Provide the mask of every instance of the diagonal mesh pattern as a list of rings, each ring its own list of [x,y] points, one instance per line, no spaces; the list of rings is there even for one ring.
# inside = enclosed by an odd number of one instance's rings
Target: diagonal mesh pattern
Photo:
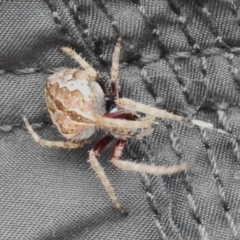
[[[82,239],[86,240],[97,239],[114,239],[215,240],[240,239],[240,152],[239,147],[240,127],[239,91],[240,83],[239,67],[240,40],[239,1],[223,0],[216,1],[158,0],[153,1],[131,0],[118,1],[108,0],[77,0],[55,1],[51,0],[13,1],[2,0],[0,4],[0,94],[0,167],[0,240],[25,239],[41,240]],[[118,36],[122,36],[123,44],[121,51],[120,82],[124,96],[149,105],[158,107],[182,115],[212,123],[216,129],[212,131],[195,127],[189,124],[163,120],[159,120],[152,135],[143,141],[130,140],[122,157],[126,160],[133,160],[159,165],[170,165],[180,162],[194,159],[195,163],[189,172],[173,176],[154,176],[120,171],[109,163],[112,144],[102,153],[100,160],[123,205],[129,212],[128,218],[119,215],[87,162],[90,144],[82,149],[70,150],[45,148],[36,144],[23,126],[22,115],[27,116],[40,136],[49,139],[61,139],[60,135],[52,125],[46,110],[43,89],[46,78],[57,69],[78,66],[58,49],[63,46],[71,46],[99,71],[107,85],[109,79],[112,53]]]

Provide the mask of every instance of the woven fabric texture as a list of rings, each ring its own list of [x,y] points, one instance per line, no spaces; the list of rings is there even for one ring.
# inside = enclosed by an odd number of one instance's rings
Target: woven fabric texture
[[[197,0],[131,0],[57,0],[24,0],[0,0],[0,179],[0,240],[96,240],[130,240],[219,240],[240,239],[240,151],[239,147],[240,129],[240,73],[240,2],[232,0],[205,1]],[[121,60],[119,77],[123,95],[128,98],[184,116],[209,122],[214,125],[214,130],[200,129],[190,124],[158,119],[153,134],[142,141],[134,140],[129,141],[122,156],[122,160],[145,162],[151,164],[168,166],[184,161],[196,161],[188,172],[171,176],[155,176],[121,171],[110,163],[113,143],[105,149],[99,158],[122,204],[130,212],[127,217],[121,215],[116,211],[102,185],[89,165],[88,154],[92,146],[88,145],[82,149],[68,150],[43,147],[35,143],[23,124],[22,115],[26,116],[39,135],[46,139],[63,139],[51,122],[46,107],[44,97],[44,85],[48,76],[58,69],[79,66],[60,51],[60,47],[67,46],[72,47],[79,53],[103,76],[105,84],[109,82],[112,53],[118,36],[122,36]]]

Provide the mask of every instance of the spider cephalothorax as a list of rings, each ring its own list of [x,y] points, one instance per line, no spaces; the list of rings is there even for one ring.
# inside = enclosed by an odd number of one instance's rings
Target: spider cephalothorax
[[[114,165],[122,169],[132,171],[163,175],[164,174],[170,174],[185,170],[189,164],[185,163],[169,167],[159,166],[154,166],[138,163],[128,162],[120,160],[121,154],[127,139],[132,138],[139,138],[151,134],[156,116],[159,117],[169,118],[180,121],[185,119],[162,110],[155,109],[128,99],[119,98],[118,73],[119,66],[120,38],[114,50],[111,74],[111,86],[109,91],[100,80],[99,74],[81,57],[70,48],[62,48],[62,50],[76,60],[84,70],[76,69],[66,69],[55,73],[48,78],[45,88],[46,103],[49,113],[54,124],[62,135],[69,140],[65,142],[59,141],[54,142],[40,138],[34,131],[25,117],[24,120],[26,125],[36,142],[46,146],[53,146],[67,148],[77,148],[81,146],[85,143],[100,129],[104,130],[106,134],[94,147],[90,152],[89,159],[92,167],[96,172],[114,204],[119,211],[123,213],[126,212],[118,200],[110,183],[96,157],[114,138],[118,139],[114,147],[113,155],[111,160]],[[141,118],[136,115],[136,112],[141,112],[147,114],[146,118]]]

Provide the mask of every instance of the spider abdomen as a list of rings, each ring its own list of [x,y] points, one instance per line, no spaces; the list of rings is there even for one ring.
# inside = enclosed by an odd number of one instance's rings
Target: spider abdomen
[[[49,113],[54,124],[65,138],[74,140],[76,141],[90,138],[96,131],[93,115],[95,113],[102,115],[105,113],[105,101],[104,94],[99,84],[84,71],[77,69],[66,69],[55,73],[48,78],[45,89],[46,102]]]

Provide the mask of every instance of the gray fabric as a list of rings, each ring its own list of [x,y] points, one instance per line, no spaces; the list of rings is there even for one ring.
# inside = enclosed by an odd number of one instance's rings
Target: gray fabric
[[[13,1],[1,0],[0,8],[0,149],[0,240],[25,239],[39,239],[43,240],[58,239],[105,239],[153,239],[188,240],[207,239],[215,240],[240,239],[240,156],[239,147],[240,123],[239,96],[240,76],[238,71],[240,63],[240,48],[239,1],[224,0],[212,1],[165,0],[145,1],[140,0],[128,1],[51,1]],[[109,78],[113,47],[119,34],[123,39],[123,44],[121,57],[120,82],[124,96],[149,105],[160,107],[172,112],[213,123],[215,127],[226,132],[201,130],[189,124],[159,120],[152,135],[143,141],[129,141],[122,158],[126,160],[134,160],[167,166],[183,161],[195,160],[195,163],[188,173],[162,177],[120,171],[109,163],[112,144],[101,155],[100,160],[123,205],[130,212],[127,217],[121,216],[113,206],[99,181],[87,161],[91,144],[82,149],[70,150],[43,147],[35,143],[23,125],[22,115],[26,115],[39,134],[47,139],[63,139],[52,125],[45,106],[43,90],[46,77],[57,69],[78,66],[58,49],[63,46],[72,46],[88,60],[103,76],[106,84]]]

